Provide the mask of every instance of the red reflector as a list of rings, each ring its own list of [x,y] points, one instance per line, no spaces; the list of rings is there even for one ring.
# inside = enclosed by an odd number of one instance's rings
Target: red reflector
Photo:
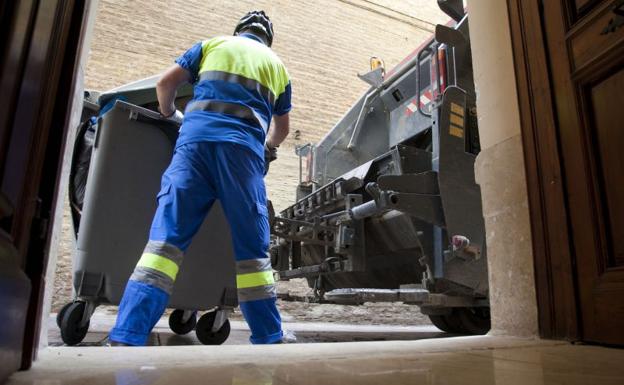
[[[305,164],[305,177],[304,182],[308,183],[312,181],[313,179],[313,174],[312,176],[313,168],[313,153],[312,149],[310,149],[306,157]]]
[[[437,77],[438,71],[438,66],[437,62],[438,60],[438,55],[431,55],[430,60],[430,75],[431,93],[434,100],[437,99],[438,95],[439,95],[438,88],[438,81]]]
[[[447,47],[443,46],[438,49],[438,66],[439,72],[438,70],[440,81],[440,92],[443,93],[446,88],[447,84],[446,57],[446,48]]]
[[[446,49],[444,44],[437,49],[437,54],[431,56],[430,65],[430,69],[431,87],[433,99],[437,99],[444,91],[447,85],[446,70]]]

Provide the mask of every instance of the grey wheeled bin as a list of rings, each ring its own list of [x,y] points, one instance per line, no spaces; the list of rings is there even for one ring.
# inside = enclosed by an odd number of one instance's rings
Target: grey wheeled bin
[[[179,126],[172,121],[162,119],[153,111],[122,101],[116,101],[113,108],[99,118],[87,181],[73,265],[73,280],[76,298],[59,312],[58,320],[63,341],[70,346],[81,342],[88,330],[90,317],[99,304],[119,304],[126,284],[147,242],[152,218],[156,208],[156,196],[159,190],[161,176],[171,160]],[[169,325],[177,334],[185,334],[195,329],[198,339],[205,344],[221,344],[228,338],[230,330],[228,315],[237,304],[235,280],[235,267],[229,227],[220,204],[216,202],[196,236],[186,254],[175,284],[168,307],[176,309],[169,318]],[[197,311],[209,311],[197,321]]]

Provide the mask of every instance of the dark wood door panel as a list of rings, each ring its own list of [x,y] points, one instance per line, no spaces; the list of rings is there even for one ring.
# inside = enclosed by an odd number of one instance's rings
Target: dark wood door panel
[[[590,14],[598,8],[611,0],[560,0],[565,6],[567,11],[568,19],[568,29],[571,29],[574,25],[583,21]],[[548,1],[558,1],[556,0],[545,0]]]
[[[570,258],[573,262],[577,286],[576,299],[579,306],[578,318],[581,326],[581,338],[586,341],[624,345],[624,269],[622,254],[624,250],[624,130],[621,117],[624,106],[624,28],[607,28],[618,15],[614,12],[622,1],[611,0],[588,4],[592,9],[571,27],[565,23],[569,5],[559,1],[545,1],[543,19],[555,106],[558,140],[561,151],[565,195],[571,240]]]
[[[593,317],[587,320],[584,328],[584,340],[617,345],[624,345],[624,339],[622,336],[622,324],[616,321],[624,319],[624,301],[622,294],[624,286],[620,285],[614,285],[610,291],[606,286],[597,291],[596,299],[593,303]],[[614,302],[614,297],[620,300]],[[619,281],[623,278],[624,274],[622,274]]]
[[[573,1],[576,9],[578,11],[582,9],[587,5],[593,2],[595,2],[595,0],[575,0]]]
[[[4,162],[7,151],[13,116],[12,112],[15,106],[16,100],[15,96],[19,89],[26,55],[36,11],[36,1],[19,1],[17,2],[3,2],[2,7],[2,17],[0,29],[0,91],[3,101],[0,105],[0,163]]]
[[[577,17],[579,17],[591,11],[595,7],[599,4],[605,2],[605,0],[568,0],[569,3],[571,3],[570,7],[574,12]]]
[[[10,232],[16,212],[13,202],[5,196],[4,191],[0,187],[0,316],[3,324],[0,333],[0,383],[20,367],[22,361],[23,339],[25,328],[31,287],[30,280],[21,268],[25,263],[25,255],[19,252],[19,245]],[[16,104],[16,96],[21,86],[24,63],[30,42],[30,32],[33,26],[37,3],[33,0],[25,1],[9,2],[0,3],[0,96],[0,181],[4,175],[6,166],[5,161],[9,146],[14,144],[10,141],[13,131],[13,110]]]
[[[624,123],[622,116],[624,105],[624,70],[620,70],[592,87],[588,96],[591,98],[593,131],[593,150],[597,166],[597,190],[604,226],[602,233],[605,234],[606,245],[602,248],[606,253],[601,260],[601,270],[605,270],[620,267],[624,268]]]
[[[568,42],[571,53],[572,72],[576,72],[580,71],[585,67],[601,65],[599,62],[602,57],[617,49],[624,39],[624,28],[609,28],[617,16],[614,12],[615,7],[614,2],[610,1],[601,3],[595,10],[569,32],[568,37]]]

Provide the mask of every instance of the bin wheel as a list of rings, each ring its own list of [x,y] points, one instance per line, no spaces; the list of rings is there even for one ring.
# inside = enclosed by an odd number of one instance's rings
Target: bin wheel
[[[63,313],[60,329],[61,331],[61,337],[64,343],[71,346],[75,345],[81,342],[87,334],[90,322],[88,322],[83,326],[79,326],[87,305],[83,302],[74,302],[69,305]]]
[[[63,317],[66,311],[73,303],[74,302],[71,302],[66,304],[58,311],[56,318],[56,323],[60,330]]]
[[[175,333],[179,335],[184,335],[190,332],[196,327],[197,323],[197,313],[193,312],[191,316],[185,323],[183,322],[184,310],[176,309],[171,314],[169,317],[169,326],[171,330]]]
[[[196,327],[196,335],[200,342],[205,345],[221,345],[226,341],[230,333],[230,323],[228,319],[217,332],[213,332],[212,328],[214,324],[217,312],[213,311],[205,314],[198,320]]]

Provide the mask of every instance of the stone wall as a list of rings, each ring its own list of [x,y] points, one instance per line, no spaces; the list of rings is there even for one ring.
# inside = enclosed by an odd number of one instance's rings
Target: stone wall
[[[370,55],[384,58],[389,69],[398,63],[424,40],[431,36],[435,23],[444,23],[448,19],[432,0],[407,0],[401,1],[375,0],[314,0],[300,1],[284,0],[238,1],[174,0],[100,0],[86,75],[86,88],[104,90],[161,72],[173,63],[174,59],[197,41],[219,34],[231,34],[238,19],[248,10],[264,9],[275,24],[274,49],[285,63],[291,75],[293,87],[293,109],[291,115],[291,134],[280,151],[280,159],[273,164],[267,182],[270,196],[278,209],[292,203],[298,178],[298,161],[293,152],[294,145],[318,141],[347,110],[368,87],[356,77],[356,72],[367,72]]]

